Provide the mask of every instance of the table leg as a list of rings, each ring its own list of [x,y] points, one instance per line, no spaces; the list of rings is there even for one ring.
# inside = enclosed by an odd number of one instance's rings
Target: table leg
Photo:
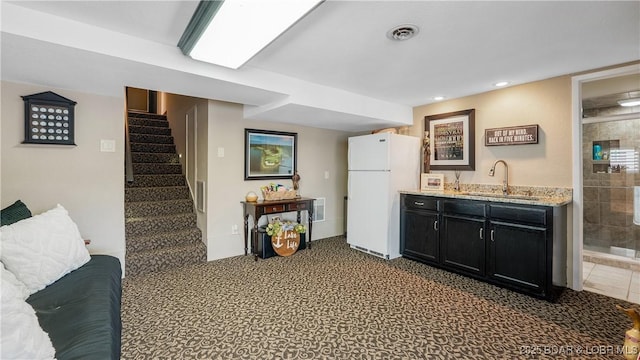
[[[249,214],[245,214],[244,219],[244,254],[247,255],[248,253],[248,222]]]
[[[254,255],[254,261],[258,261],[258,245],[257,247],[258,241],[258,221],[256,220],[253,227],[252,232],[252,252]]]
[[[312,231],[313,217],[313,206],[312,206],[307,210],[308,214],[308,228],[309,226],[308,233],[308,244],[310,250],[311,248]]]

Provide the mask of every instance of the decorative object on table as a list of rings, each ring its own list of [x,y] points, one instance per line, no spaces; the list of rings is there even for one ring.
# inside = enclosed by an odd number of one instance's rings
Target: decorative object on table
[[[76,102],[49,91],[30,95],[22,96],[25,107],[25,138],[23,143],[38,144],[75,145],[74,140],[74,109]]]
[[[499,128],[485,129],[485,146],[511,145],[538,144],[538,124],[529,125],[506,127]]]
[[[249,129],[245,129],[245,180],[264,179],[290,179],[296,171],[297,153],[297,133],[282,132],[263,130]]]
[[[245,197],[246,201],[251,202],[256,202],[258,198],[258,196],[255,192],[251,191],[247,193]]]
[[[421,186],[420,190],[426,192],[440,192],[444,191],[444,174],[434,174],[430,173],[426,174],[422,173],[421,176]]]
[[[456,179],[454,183],[454,191],[460,191],[460,182],[459,180],[461,175],[461,171],[459,170],[455,170],[454,174]]]
[[[437,170],[475,170],[475,108],[465,110],[435,115],[425,116],[425,131],[429,131],[429,153],[430,169]]]
[[[295,253],[300,245],[300,234],[306,232],[306,228],[303,224],[290,222],[283,222],[277,219],[276,221],[269,223],[266,228],[267,235],[271,236],[271,240],[273,249],[279,256],[289,256]]]
[[[640,358],[640,310],[632,308],[624,308],[616,304],[616,308],[624,312],[632,319],[634,324],[632,329],[626,331],[624,344],[622,348],[623,355],[626,359],[633,360]]]
[[[260,187],[263,197],[263,199],[267,201],[290,199],[298,197],[296,190],[292,189],[280,184],[271,183],[267,186]]]
[[[430,146],[429,131],[425,131],[424,133],[423,144],[423,173],[429,173],[430,171]]]
[[[299,183],[301,179],[300,175],[297,173],[299,172],[295,172],[294,176],[292,177],[293,189],[296,190],[296,193],[299,189]]]

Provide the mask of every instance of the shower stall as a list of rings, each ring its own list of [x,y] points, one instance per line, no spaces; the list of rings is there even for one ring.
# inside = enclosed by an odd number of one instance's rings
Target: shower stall
[[[589,118],[589,109],[583,103],[584,113],[582,129],[583,175],[583,249],[595,254],[605,254],[640,262],[640,113],[637,117],[612,114],[602,114],[602,108],[595,117]]]

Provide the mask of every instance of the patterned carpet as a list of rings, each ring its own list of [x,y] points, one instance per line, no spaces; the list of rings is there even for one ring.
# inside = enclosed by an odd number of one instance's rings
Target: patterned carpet
[[[242,256],[184,267],[177,270],[126,277],[123,286],[122,315],[122,359],[426,359],[603,358],[622,359],[618,351],[632,322],[625,314],[615,308],[615,303],[629,308],[633,304],[592,293],[566,290],[555,304],[516,293],[402,258],[386,261],[349,249],[343,236],[314,242],[313,250],[302,250],[290,257],[278,257],[254,262],[252,256]]]

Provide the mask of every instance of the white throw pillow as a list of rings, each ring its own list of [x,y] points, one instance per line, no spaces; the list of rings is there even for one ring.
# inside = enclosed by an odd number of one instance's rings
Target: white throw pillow
[[[58,204],[55,208],[43,213],[7,226],[0,227],[0,259],[4,264],[7,270],[11,271],[29,290],[31,294],[40,290],[89,261],[90,257],[83,240],[76,225],[62,206]]]
[[[31,294],[28,288],[21,281],[16,278],[14,274],[7,270],[2,262],[0,262],[1,276],[0,281],[10,283],[16,287],[20,294],[22,300],[26,300]]]
[[[1,299],[1,306],[0,311],[2,315],[0,333],[0,359],[53,359],[55,356],[55,350],[47,333],[43,331],[39,324],[38,319],[33,309],[22,297],[21,290],[9,281],[5,281],[5,273],[9,273],[6,269],[2,268],[2,277],[0,297]]]

